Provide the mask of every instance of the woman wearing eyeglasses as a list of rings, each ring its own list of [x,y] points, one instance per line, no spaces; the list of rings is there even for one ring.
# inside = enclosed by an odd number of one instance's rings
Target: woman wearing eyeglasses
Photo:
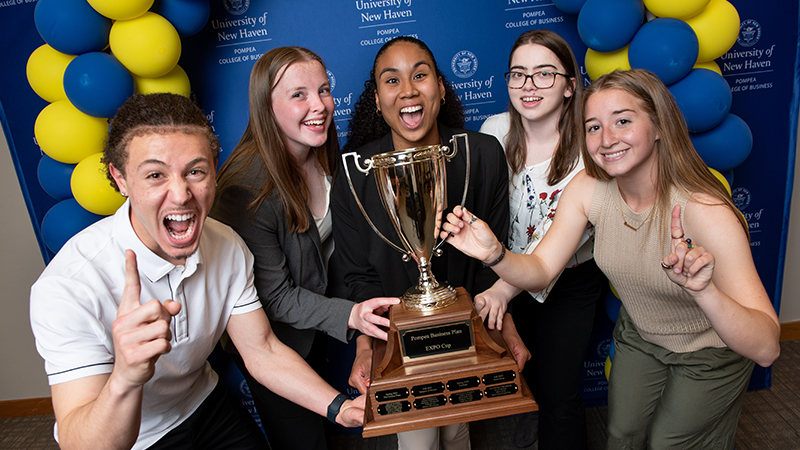
[[[511,106],[509,111],[486,119],[480,131],[495,136],[503,144],[510,173],[509,192],[510,210],[508,251],[526,254],[533,251],[552,223],[561,193],[570,180],[584,167],[580,154],[582,85],[576,60],[567,42],[551,30],[526,31],[514,42],[509,59],[509,72],[505,74]],[[513,442],[519,447],[529,447],[538,437],[540,449],[585,449],[587,445],[584,409],[579,392],[579,378],[594,319],[596,303],[602,294],[605,279],[593,260],[593,230],[590,225],[585,231],[579,247],[560,276],[546,288],[538,292],[524,292],[500,279],[489,291],[475,297],[475,305],[482,317],[487,318],[490,327],[502,328],[502,318],[510,301],[514,298],[512,315],[517,323],[531,324],[518,330],[533,358],[522,373],[539,404],[539,411],[520,416]]]

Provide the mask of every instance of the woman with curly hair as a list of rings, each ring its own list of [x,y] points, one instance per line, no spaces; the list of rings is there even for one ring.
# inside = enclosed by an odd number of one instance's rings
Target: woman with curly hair
[[[254,256],[254,283],[263,306],[279,339],[298,353],[320,372],[324,363],[327,335],[346,343],[357,331],[386,340],[386,332],[377,325],[388,326],[388,319],[378,316],[399,299],[393,298],[362,299],[360,303],[345,299],[327,296],[327,262],[333,248],[329,202],[331,178],[337,165],[339,154],[335,128],[331,127],[334,105],[324,64],[315,53],[300,47],[281,47],[269,51],[259,58],[252,70],[249,89],[250,119],[242,138],[218,174],[218,185],[211,216],[232,227],[244,240]],[[233,347],[223,342],[247,380],[272,449],[327,449],[321,417],[276,395],[258,383],[249,373]]]
[[[391,151],[447,143],[454,134],[467,133],[471,150],[471,172],[466,204],[470,208],[482,211],[494,232],[506,236],[508,222],[507,169],[500,144],[493,137],[463,129],[463,109],[458,97],[442,75],[429,48],[420,40],[410,37],[398,37],[385,44],[376,55],[364,92],[355,106],[351,126],[351,136],[345,150],[355,150],[363,159]],[[344,174],[341,170],[333,186],[332,203],[336,249],[331,262],[331,282],[340,281],[343,295],[356,301],[376,296],[399,296],[418,281],[419,272],[415,262],[403,263],[401,256],[373,231],[356,204]],[[456,251],[445,249],[443,255],[433,261],[431,267],[437,280],[457,287],[462,286],[473,295],[490,287],[497,279],[490,269]],[[439,449],[441,441],[445,449],[469,449],[469,435],[466,423],[437,428],[398,433],[398,442],[401,449]],[[352,178],[354,189],[376,227],[388,238],[399,242],[384,210],[375,185],[374,175],[371,171],[367,177],[359,175]],[[357,351],[349,383],[363,393],[367,391],[372,354],[370,337],[365,335],[357,338]],[[461,204],[467,164],[466,154],[462,149],[447,164],[447,206]],[[502,333],[521,368],[529,356],[514,328],[513,321],[508,319]]]
[[[651,72],[638,69],[604,75],[587,88],[583,101],[585,146],[582,151],[587,171],[578,174],[565,189],[553,225],[535,251],[528,256],[506,252],[483,221],[473,219],[473,212],[456,208],[443,228],[454,235],[447,241],[481,261],[494,261],[505,255],[493,268],[506,282],[523,289],[542,289],[558,274],[576,248],[587,223],[595,225],[595,261],[616,288],[622,303],[614,331],[615,353],[609,381],[608,449],[677,448],[708,448],[733,449],[738,419],[754,362],[767,368],[779,355],[779,321],[758,274],[750,250],[747,223],[720,182],[710,172],[693,147],[683,117],[667,87]]]

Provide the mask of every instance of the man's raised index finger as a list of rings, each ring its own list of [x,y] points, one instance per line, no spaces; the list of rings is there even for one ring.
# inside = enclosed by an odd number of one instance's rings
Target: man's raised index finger
[[[126,250],[126,257],[125,284],[123,293],[118,310],[117,317],[130,313],[141,305],[140,299],[141,291],[140,281],[138,271],[138,266],[135,253],[131,250]]]

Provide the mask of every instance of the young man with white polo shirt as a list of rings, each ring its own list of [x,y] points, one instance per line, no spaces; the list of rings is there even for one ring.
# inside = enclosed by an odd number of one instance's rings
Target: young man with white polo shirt
[[[228,227],[207,217],[213,201],[219,144],[203,114],[188,98],[172,94],[135,95],[121,107],[111,122],[103,160],[113,186],[129,199],[115,214],[87,228],[65,244],[31,289],[31,320],[38,351],[45,360],[56,419],[56,437],[62,449],[171,448],[265,448],[266,442],[248,412],[225,392],[206,360],[223,331],[227,331],[252,373],[265,387],[344,426],[360,426],[363,418],[364,397],[351,401],[328,385],[303,360],[274,336],[253,285],[253,257],[241,239]]]

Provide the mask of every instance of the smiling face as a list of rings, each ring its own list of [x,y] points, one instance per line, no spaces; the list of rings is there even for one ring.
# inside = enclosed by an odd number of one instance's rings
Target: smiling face
[[[648,115],[642,108],[640,101],[630,93],[617,89],[607,89],[592,94],[587,100],[585,114],[586,143],[589,154],[597,165],[613,177],[628,177],[645,176],[654,179],[657,166],[657,143],[660,138]]]
[[[435,63],[427,53],[415,44],[408,42],[400,42],[388,48],[375,63],[375,76],[377,87],[375,96],[378,109],[391,129],[394,146],[396,150],[439,144],[440,140],[437,125],[437,119],[442,99],[446,92],[441,78],[436,75]]]
[[[305,153],[312,147],[319,147],[326,143],[328,129],[332,121],[334,105],[326,72],[322,65],[316,61],[303,61],[288,66],[277,84],[273,89],[271,96],[273,111],[277,122],[283,134],[283,140],[291,154],[297,155]]]
[[[574,79],[569,79],[556,74],[555,83],[551,88],[545,89],[536,88],[530,78],[526,79],[522,88],[518,89],[507,88],[512,106],[521,115],[524,125],[546,121],[553,121],[558,122],[564,107],[564,100],[573,94]],[[528,75],[543,71],[565,73],[564,66],[554,52],[541,44],[524,44],[515,49],[511,57],[510,72],[519,72]]]
[[[176,265],[183,265],[186,258],[195,252],[198,246],[204,222],[210,210],[215,195],[215,165],[206,135],[173,132],[166,134],[147,134],[135,137],[130,141],[124,177],[112,164],[109,169],[122,193],[129,197],[131,206],[131,223],[139,239],[152,251],[162,258]]]

